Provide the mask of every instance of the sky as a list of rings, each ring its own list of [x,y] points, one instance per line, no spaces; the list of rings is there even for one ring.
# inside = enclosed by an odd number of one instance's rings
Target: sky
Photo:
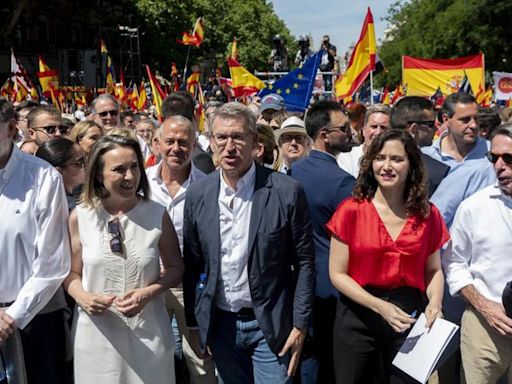
[[[337,52],[340,57],[346,52],[350,45],[358,40],[366,13],[368,5],[373,15],[377,40],[381,39],[387,26],[386,21],[380,20],[387,15],[387,11],[390,5],[396,2],[396,0],[368,0],[364,1],[354,0],[270,0],[276,13],[286,24],[293,35],[297,38],[301,35],[312,35],[314,43],[313,50],[318,49],[323,35],[329,34],[331,43],[337,47]]]

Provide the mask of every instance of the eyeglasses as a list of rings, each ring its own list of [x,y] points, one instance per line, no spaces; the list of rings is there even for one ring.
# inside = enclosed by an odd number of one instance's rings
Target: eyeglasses
[[[108,232],[112,235],[113,235],[112,239],[110,241],[110,247],[112,252],[115,253],[123,254],[123,247],[119,219],[117,217],[112,220],[108,222]]]
[[[346,133],[349,128],[349,126],[347,125],[341,125],[339,126],[335,126],[323,128],[328,132],[337,132]]]
[[[279,141],[281,144],[286,143],[291,143],[294,139],[297,144],[304,144],[305,140],[306,140],[306,136],[302,134],[284,134],[280,136]]]
[[[246,132],[248,133],[234,133],[230,135],[220,134],[214,134],[213,137],[218,147],[225,147],[230,137],[234,145],[238,147],[242,146],[246,143],[246,139],[249,134],[250,136],[250,132]]]
[[[66,164],[63,166],[73,166],[79,168],[85,168],[86,166],[86,158],[84,157],[82,157],[77,160],[77,161],[73,163]]]
[[[421,120],[417,121],[409,121],[406,123],[411,124],[415,123],[418,125],[424,125],[431,129],[435,129],[435,120],[426,120],[424,121]]]
[[[44,131],[49,135],[54,135],[57,129],[58,129],[62,136],[68,133],[69,129],[69,127],[64,125],[49,125],[51,126],[33,127],[32,128],[33,130],[37,130]]]
[[[101,117],[107,117],[107,115],[110,115],[112,117],[116,117],[118,115],[119,111],[117,110],[110,110],[108,111],[98,112],[97,115],[99,115]]]
[[[497,159],[502,158],[503,162],[507,164],[508,165],[512,165],[512,154],[508,153],[502,154],[495,154],[489,151],[486,154],[487,159],[493,164],[494,164],[499,160]]]

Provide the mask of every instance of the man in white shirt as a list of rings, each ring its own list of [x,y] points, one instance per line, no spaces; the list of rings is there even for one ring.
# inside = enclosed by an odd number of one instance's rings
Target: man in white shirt
[[[146,171],[151,189],[153,200],[165,206],[170,216],[177,234],[181,251],[183,252],[183,212],[187,188],[195,181],[207,176],[194,166],[191,160],[193,149],[195,145],[195,134],[193,124],[188,118],[178,115],[167,118],[157,130],[156,133],[159,138],[162,161]],[[183,356],[189,369],[191,384],[216,383],[215,370],[211,358],[202,359],[197,357],[189,345],[183,305],[183,290],[181,286],[173,289],[167,298],[169,308],[176,320],[173,324],[173,329],[177,338],[177,344],[182,346]],[[177,372],[178,376],[182,372]]]
[[[341,152],[337,158],[338,166],[356,178],[358,177],[361,160],[365,152],[372,142],[374,138],[384,131],[391,128],[390,119],[391,110],[388,106],[381,104],[377,104],[369,107],[366,111],[362,135],[365,141],[361,145],[352,147],[351,152]]]
[[[61,176],[52,166],[38,158],[23,153],[14,145],[12,140],[16,132],[15,114],[10,102],[0,99],[0,210],[4,219],[0,229],[0,242],[2,249],[0,257],[0,343],[3,351],[10,350],[21,338],[28,383],[63,383],[65,378],[65,324],[63,310],[66,304],[60,286],[69,272],[70,264],[67,222],[68,214],[66,199]],[[14,356],[10,355],[2,357],[9,367]]]
[[[502,293],[512,274],[512,264],[509,259],[512,248],[512,124],[506,124],[497,128],[491,140],[491,149],[487,156],[492,163],[498,180],[496,184],[486,187],[463,201],[457,211],[451,229],[452,240],[443,257],[443,265],[446,272],[446,279],[452,295],[459,294],[467,301],[468,305],[463,315],[461,325],[461,350],[464,372],[467,383],[495,383],[508,369],[509,383],[512,378],[512,369],[509,369],[512,357],[512,319],[507,317],[502,302]]]

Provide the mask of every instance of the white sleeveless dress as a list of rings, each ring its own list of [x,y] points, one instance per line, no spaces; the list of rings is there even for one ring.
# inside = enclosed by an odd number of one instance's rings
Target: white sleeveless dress
[[[159,295],[148,303],[138,315],[128,318],[117,311],[113,306],[101,316],[90,316],[77,305],[73,327],[75,384],[90,384],[175,383],[174,370],[174,341],[163,295]],[[120,296],[130,290],[147,286],[158,280],[160,269],[160,255],[158,244],[162,229],[162,218],[165,208],[155,202],[141,200],[133,209],[119,217],[125,253],[123,257],[110,251],[110,241],[112,236],[108,231],[107,223],[114,218],[101,207],[94,209],[77,206],[78,225],[82,247],[82,258],[83,262],[82,283],[85,291]]]

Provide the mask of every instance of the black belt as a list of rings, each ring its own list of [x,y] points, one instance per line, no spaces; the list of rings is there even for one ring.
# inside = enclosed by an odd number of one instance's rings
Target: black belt
[[[13,301],[9,302],[0,302],[0,308],[4,308],[9,307],[15,302]]]
[[[232,312],[223,310],[219,308],[216,308],[220,311],[228,315],[234,316],[238,319],[245,320],[253,320],[256,318],[254,312],[252,308],[242,308],[237,312]]]

